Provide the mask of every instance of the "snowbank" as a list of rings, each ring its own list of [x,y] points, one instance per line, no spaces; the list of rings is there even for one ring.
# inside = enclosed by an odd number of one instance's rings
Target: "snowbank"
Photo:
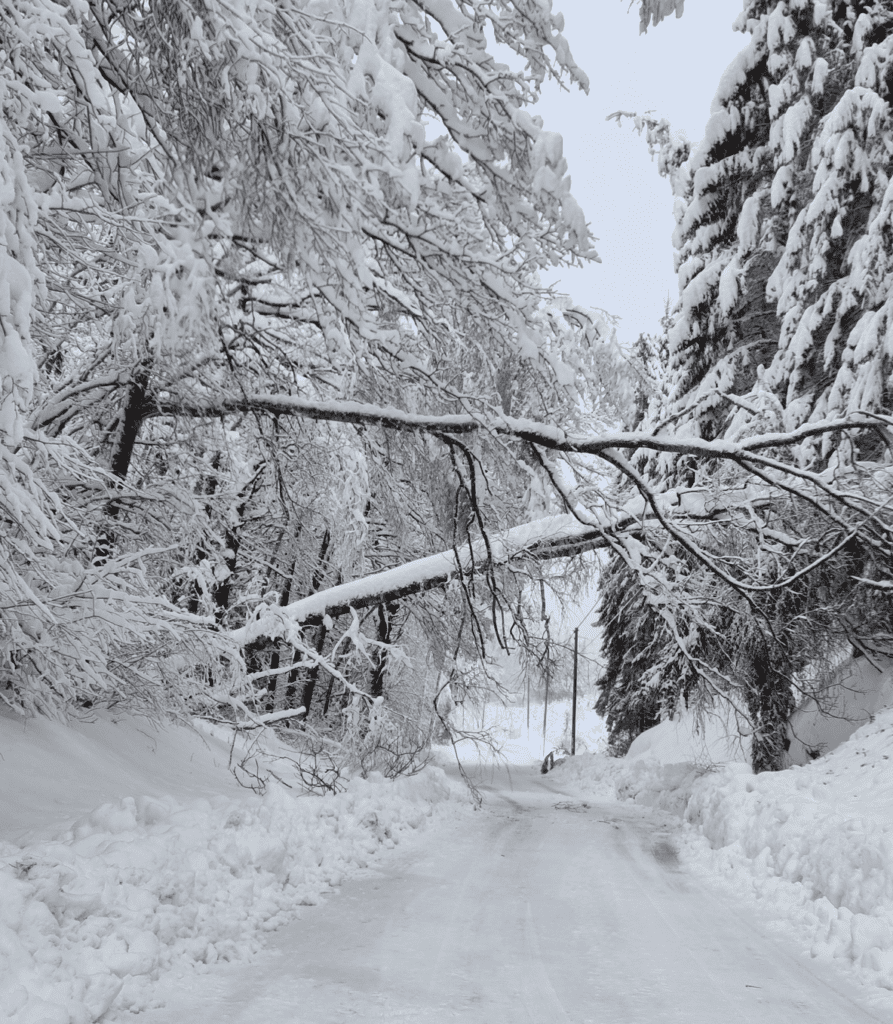
[[[672,720],[664,721],[636,737],[627,752],[626,761],[632,761],[644,758],[666,764],[688,762],[705,766],[730,762],[750,762],[750,741],[749,730],[743,719],[739,721],[729,708],[721,712],[711,712],[698,717],[691,711],[683,711]]]
[[[42,722],[22,726],[1,718],[0,817],[6,829],[0,838],[0,1015],[18,1024],[88,1024],[111,1008],[136,1011],[153,1004],[153,984],[166,969],[248,958],[260,947],[264,933],[281,925],[385,849],[422,826],[456,790],[439,768],[428,768],[417,777],[388,782],[379,776],[353,780],[340,796],[299,796],[277,785],[261,796],[238,787],[225,767],[221,737],[202,737],[182,727],[156,731],[134,721],[73,728]],[[79,808],[101,791],[114,797],[64,825],[51,825],[68,802]],[[26,788],[29,806],[10,788],[20,781]],[[120,756],[129,746],[133,756],[129,765]]]
[[[573,786],[594,799],[635,802],[683,816],[695,786],[708,770],[693,763],[663,764],[653,759],[641,758],[633,760],[613,758],[598,753],[570,758],[557,764],[555,781]]]
[[[244,791],[229,770],[231,734],[200,722],[193,728],[169,725],[161,727],[145,719],[126,719],[117,724],[109,715],[92,721],[59,722],[46,719],[23,719],[5,709],[0,711],[0,839],[17,842],[53,837],[81,816],[104,803],[133,795],[174,796],[181,800],[227,794],[240,797]]]
[[[812,956],[854,968],[864,981],[893,991],[893,710],[884,710],[828,756],[782,772],[753,775],[744,763],[711,768],[688,763],[666,764],[643,757],[630,762],[595,756],[576,758],[555,768],[559,778],[600,799],[631,800],[680,815],[687,824],[682,857],[741,895],[754,899],[766,914],[792,930]]]
[[[851,736],[853,732],[886,708],[893,706],[893,660],[882,658],[873,663],[865,657],[847,660],[839,666],[818,699],[808,699],[792,716],[789,729],[790,747],[788,754],[791,764],[805,765],[815,757],[833,750]]]
[[[893,659],[877,659],[875,663],[864,658],[848,658],[837,667],[817,697],[805,700],[792,716],[788,730],[789,744],[788,764],[805,765],[816,757],[834,750],[880,711],[893,706]],[[699,716],[685,709],[671,721],[665,721],[639,735],[632,743],[626,756],[627,760],[652,759],[664,764],[673,764],[685,761],[706,766],[737,762],[750,763],[750,728],[743,716],[738,716],[729,707]]]

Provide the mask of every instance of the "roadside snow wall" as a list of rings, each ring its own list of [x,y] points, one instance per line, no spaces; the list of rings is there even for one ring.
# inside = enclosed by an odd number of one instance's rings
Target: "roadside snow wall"
[[[416,777],[387,782],[380,776],[353,780],[340,796],[297,796],[277,785],[262,796],[233,788],[225,770],[220,775],[220,794],[207,797],[129,796],[108,801],[47,838],[16,843],[0,840],[0,1019],[20,1024],[90,1024],[111,1008],[136,1011],[153,1005],[153,984],[166,970],[250,957],[260,948],[263,935],[298,915],[299,906],[313,904],[350,874],[427,822],[438,806],[456,792],[440,768],[428,768]],[[44,774],[64,790],[68,782],[64,760],[44,760]],[[139,737],[133,727],[124,735],[136,744]],[[39,740],[50,726],[31,730]],[[81,738],[76,751],[88,750]]]

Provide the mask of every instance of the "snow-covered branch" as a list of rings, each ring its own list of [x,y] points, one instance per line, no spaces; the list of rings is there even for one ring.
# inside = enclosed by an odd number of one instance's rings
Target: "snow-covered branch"
[[[264,606],[253,621],[231,634],[236,643],[244,645],[261,636],[281,636],[292,626],[313,624],[356,610],[444,586],[472,571],[480,573],[492,565],[504,565],[519,559],[542,560],[567,557],[612,546],[620,536],[635,536],[664,516],[677,515],[690,523],[711,521],[728,514],[731,507],[759,505],[759,495],[742,488],[729,493],[727,501],[722,503],[707,498],[702,490],[672,491],[645,499],[637,497],[612,512],[590,513],[583,519],[571,514],[556,515],[529,522],[461,549],[458,557],[453,550],[444,551],[320,591],[283,607]]]
[[[494,412],[467,414],[428,415],[412,413],[393,407],[350,401],[309,399],[287,395],[244,394],[203,402],[182,401],[169,398],[156,400],[153,410],[155,414],[215,418],[234,413],[263,412],[279,416],[292,416],[320,421],[375,425],[402,432],[444,434],[466,434],[484,431],[515,438],[554,451],[600,456],[614,449],[632,451],[643,449],[661,453],[688,455],[735,462],[767,449],[795,447],[807,439],[849,430],[879,430],[883,427],[876,417],[859,413],[843,418],[807,423],[794,430],[759,434],[739,441],[719,440],[709,441],[687,434],[656,434],[640,431],[612,431],[591,435],[574,435],[557,426]]]

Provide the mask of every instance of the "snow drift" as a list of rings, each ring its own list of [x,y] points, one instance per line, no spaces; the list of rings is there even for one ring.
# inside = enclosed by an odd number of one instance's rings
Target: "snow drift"
[[[237,787],[227,771],[226,743],[220,734],[203,737],[181,726],[157,730],[135,721],[67,727],[47,722],[22,723],[0,717],[4,781],[0,798],[0,964],[0,1017],[21,1024],[90,1024],[112,1008],[135,1011],[153,1005],[153,985],[165,970],[249,958],[261,947],[263,934],[287,921],[387,848],[422,826],[454,791],[441,769],[429,768],[416,777],[389,782],[379,776],[352,779],[345,793],[320,797],[300,796],[275,783],[261,795]],[[57,815],[67,803],[79,809],[105,791],[115,795],[72,821],[60,823]],[[20,781],[29,800],[22,801],[14,790]]]

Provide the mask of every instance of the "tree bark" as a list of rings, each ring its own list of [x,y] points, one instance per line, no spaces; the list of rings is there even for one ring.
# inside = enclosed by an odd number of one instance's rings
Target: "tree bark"
[[[117,432],[110,460],[110,471],[122,483],[127,477],[141,426],[146,416],[149,378],[149,363],[143,362],[137,368],[127,388],[124,404],[120,414]],[[93,564],[99,566],[107,562],[115,545],[116,535],[111,524],[119,518],[122,507],[119,498],[113,498],[106,504],[105,511],[106,525],[100,530],[94,551]]]
[[[219,451],[214,454],[211,463],[212,474],[201,479],[198,490],[200,494],[208,498],[212,497],[216,491],[219,484],[219,475],[217,471],[220,465],[221,455]],[[188,611],[194,615],[199,613],[201,598],[201,590],[194,580],[191,585],[187,605]],[[200,565],[202,561],[208,557],[208,551],[203,542],[199,542],[193,556],[193,560],[196,567]],[[205,514],[210,520],[210,506],[206,502],[205,507]]]
[[[127,477],[141,426],[146,414],[149,373],[149,365],[143,362],[137,369],[127,389],[125,401],[121,414],[116,442],[111,456],[110,465],[111,472],[122,481]]]
[[[406,412],[395,408],[350,401],[316,401],[288,395],[244,394],[205,403],[197,403],[166,399],[153,403],[151,414],[213,418],[240,412],[266,413],[275,416],[287,415],[319,421],[377,425],[399,431],[440,435],[475,434],[488,431],[497,435],[511,437],[549,450],[603,456],[621,450],[634,453],[640,449],[658,452],[737,462],[769,449],[795,446],[807,439],[850,430],[878,431],[883,425],[878,418],[869,414],[855,413],[845,418],[807,423],[788,432],[758,434],[740,441],[706,440],[683,434],[656,434],[643,431],[615,431],[592,435],[571,435],[556,425],[502,415],[492,418],[482,414],[425,415]]]
[[[228,575],[214,586],[213,593],[215,618],[218,624],[222,624],[230,603],[233,581],[238,563],[238,559],[241,543],[238,525],[227,523],[224,533],[224,540],[228,554],[224,556],[224,563],[228,570]],[[241,524],[249,503],[256,492],[263,465],[261,461],[252,477],[239,493],[240,504],[236,508],[236,520]]]
[[[289,616],[294,622],[318,626],[326,615],[335,618],[356,609],[366,608],[445,585],[460,574],[455,551],[450,549],[344,584],[339,584],[297,601],[289,606]],[[610,546],[613,538],[621,534],[640,536],[643,527],[641,514],[623,513],[614,524],[604,528],[582,524],[571,515],[549,517],[490,537],[489,551],[481,542],[476,545],[473,563],[478,572],[486,569],[492,560],[493,564],[505,564],[519,557],[541,560],[567,557]],[[265,634],[263,619],[242,630],[233,631],[241,643],[248,643]],[[466,551],[460,555],[462,572],[467,574],[472,564]]]
[[[267,712],[284,709],[288,687],[283,685],[279,675],[270,676],[271,681],[269,685],[267,703]],[[279,604],[282,608],[289,603],[292,585],[297,566],[297,554],[291,560],[291,571],[285,579],[280,594]],[[270,660],[270,671],[278,669],[284,644],[279,643],[274,645]],[[283,693],[280,699],[280,689]],[[290,648],[292,654],[294,649]]]
[[[303,717],[305,721],[309,718],[315,689],[318,682],[320,667],[318,662],[309,669],[302,691],[301,703],[305,710]],[[316,654],[321,657],[328,631],[324,623],[318,627],[315,645]],[[296,682],[298,670],[293,670],[291,682]],[[290,686],[290,693],[294,693],[296,687]]]
[[[786,660],[782,652],[765,647],[753,657],[751,681],[745,693],[753,729],[752,740],[751,762],[754,773],[782,770],[785,766],[785,756],[788,745],[787,736],[787,724],[795,706],[788,674],[784,671]]]
[[[316,593],[322,584],[328,564],[327,557],[331,541],[331,531],[326,527],[323,536],[317,561],[311,581],[311,593]],[[319,664],[315,663],[309,670],[302,691],[301,703],[305,709],[304,720],[309,718],[312,702],[319,675]],[[315,641],[315,651],[318,656],[322,654],[328,631],[324,622],[317,627],[317,633]],[[294,698],[299,671],[295,668],[290,675],[286,700]]]
[[[399,602],[395,601],[379,603],[377,611],[378,618],[377,639],[381,644],[390,645],[392,641],[394,626],[394,619],[399,609]],[[370,688],[370,693],[373,698],[384,695],[384,686],[387,673],[389,652],[386,647],[377,647],[373,656],[373,669]]]

